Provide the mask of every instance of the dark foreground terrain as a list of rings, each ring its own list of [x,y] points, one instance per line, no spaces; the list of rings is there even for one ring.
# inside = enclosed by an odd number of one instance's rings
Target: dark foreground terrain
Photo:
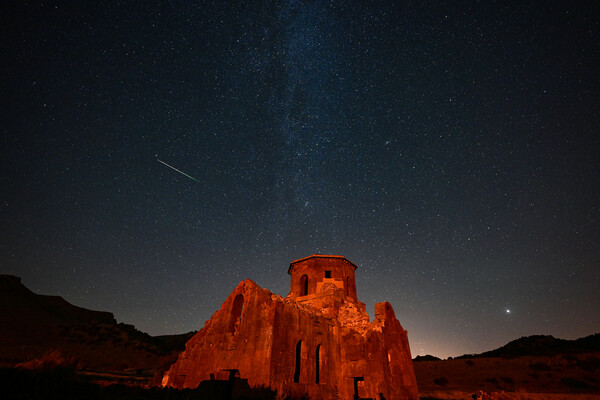
[[[233,382],[221,381],[205,381],[196,389],[188,389],[180,390],[167,388],[135,386],[128,382],[105,384],[94,383],[95,376],[81,373],[69,368],[56,367],[42,370],[28,370],[20,368],[0,368],[0,391],[2,399],[53,400],[70,400],[81,399],[98,400],[102,399],[121,400],[159,400],[217,400],[264,399],[273,400],[278,399],[276,392],[267,389],[251,389],[242,379]],[[434,387],[428,385],[421,390],[421,400],[472,400],[475,394],[478,400],[600,400],[600,393],[583,389],[572,388],[568,385],[561,387],[559,379],[557,386],[552,385],[544,392],[530,392],[523,388],[512,389],[500,386],[511,383],[500,379],[503,384],[497,385],[495,381],[490,383],[484,391],[468,389],[475,386],[450,384],[440,385],[440,381],[438,377]],[[558,387],[559,392],[550,392]],[[465,381],[473,374],[467,374]],[[451,362],[448,369],[454,367]]]
[[[98,377],[87,374],[82,374],[70,368],[57,367],[40,370],[29,370],[21,368],[6,368],[0,369],[0,394],[1,399],[56,400],[73,400],[77,399],[96,400],[104,399],[118,400],[122,399],[133,400],[174,400],[265,399],[276,399],[276,393],[268,389],[251,389],[245,381],[237,379],[231,382],[225,381],[203,381],[197,389],[187,389],[181,390],[156,387],[145,387],[134,385],[129,382],[124,382],[120,384],[113,383],[105,385],[92,382]]]

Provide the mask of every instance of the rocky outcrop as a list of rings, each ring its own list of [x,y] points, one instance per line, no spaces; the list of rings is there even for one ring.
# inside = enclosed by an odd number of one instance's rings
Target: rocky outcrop
[[[179,388],[195,388],[205,381],[241,378],[252,387],[268,387],[291,398],[306,396],[317,399],[354,398],[419,399],[406,332],[399,323],[390,304],[386,302],[377,304],[375,309],[376,319],[370,322],[363,303],[357,300],[354,273],[356,266],[343,257],[318,255],[293,262],[289,270],[292,280],[290,293],[285,299],[260,287],[251,280],[242,281],[227,298],[220,308],[197,334],[186,344],[186,348],[164,376],[162,385]]]
[[[132,325],[117,323],[112,313],[87,309],[73,305],[61,297],[36,294],[23,285],[20,278],[12,275],[0,275],[0,367],[24,366],[32,368],[55,365],[71,366],[80,369],[88,369],[98,371],[121,371],[127,369],[152,369],[173,363],[173,353],[178,354],[191,334],[157,337],[152,337],[138,330]]]

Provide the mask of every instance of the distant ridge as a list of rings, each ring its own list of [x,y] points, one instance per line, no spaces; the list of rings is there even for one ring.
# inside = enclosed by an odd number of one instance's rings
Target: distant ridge
[[[154,369],[173,361],[193,333],[153,337],[136,329],[133,325],[118,323],[111,312],[89,310],[69,303],[60,296],[37,295],[23,285],[20,278],[12,275],[0,275],[0,355],[0,366],[13,366],[26,362],[40,363],[44,361],[66,363],[79,369],[89,369],[109,371],[120,371],[128,369]]]
[[[427,355],[423,356],[418,356],[413,359],[413,361],[419,362],[424,361],[440,361],[441,359],[437,357],[430,355]]]
[[[467,354],[457,357],[457,359],[467,359],[474,358],[495,357],[510,358],[526,356],[553,356],[561,354],[576,354],[600,352],[600,332],[589,336],[573,340],[558,339],[548,335],[535,335],[524,337],[514,340],[503,346],[497,349],[477,354]]]
[[[90,310],[70,304],[60,296],[39,295],[34,293],[22,284],[21,278],[11,275],[0,275],[0,309],[2,312],[0,318],[13,318],[17,317],[23,321],[27,325],[36,325],[50,323],[74,323],[82,321],[95,321],[101,323],[117,324],[113,314],[109,312],[95,311]]]

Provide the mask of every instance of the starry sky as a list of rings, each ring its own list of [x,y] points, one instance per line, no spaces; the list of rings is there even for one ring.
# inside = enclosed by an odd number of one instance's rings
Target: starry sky
[[[315,253],[344,255],[357,265],[357,291],[372,318],[374,303],[389,300],[409,337],[412,353],[445,357],[490,350],[524,335],[547,334],[571,340],[600,331],[600,174],[600,8],[597,2],[540,2],[316,1],[187,1],[3,2],[1,6],[2,45],[0,219],[0,273],[15,274],[36,293],[59,295],[78,306],[114,312],[116,318],[152,335],[180,333],[200,329],[242,279],[250,278],[264,288],[285,296],[289,291],[289,262]]]

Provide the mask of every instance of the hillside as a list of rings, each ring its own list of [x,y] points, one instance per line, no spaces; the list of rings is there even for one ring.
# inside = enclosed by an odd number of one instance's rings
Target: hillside
[[[417,357],[413,363],[421,396],[447,399],[462,398],[467,394],[482,390],[486,392],[508,391],[512,392],[568,394],[600,394],[600,381],[597,377],[600,372],[600,333],[575,340],[557,339],[551,336],[529,336],[512,341],[497,349],[478,354],[464,355],[454,359],[438,360],[431,356]]]
[[[142,370],[153,370],[171,362],[184,347],[191,334],[154,337],[137,330],[134,326],[116,322],[112,313],[99,311],[94,311],[72,305],[60,297],[35,294],[23,285],[18,277],[7,275],[0,275],[0,362],[0,366],[13,366],[27,362],[31,365],[46,363],[68,364],[82,370],[109,371]]]
[[[576,354],[600,352],[600,333],[573,340],[558,339],[548,335],[535,335],[516,339],[497,349],[478,354],[467,354],[456,358],[461,359],[495,357],[510,358],[528,356],[554,356],[562,354]]]

